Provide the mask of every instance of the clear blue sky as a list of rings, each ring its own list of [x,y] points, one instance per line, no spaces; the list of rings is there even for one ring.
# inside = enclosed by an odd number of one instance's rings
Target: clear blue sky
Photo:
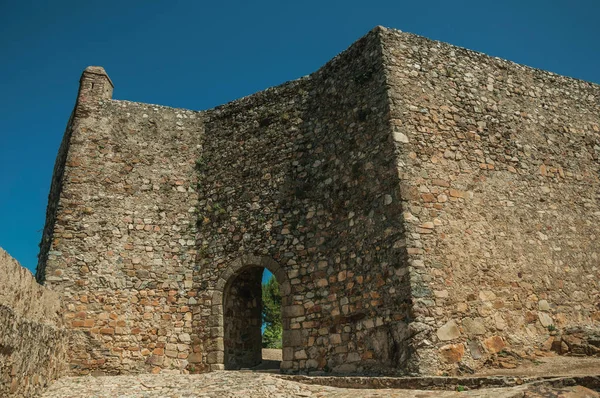
[[[0,0],[0,245],[32,271],[35,267],[54,159],[76,96],[80,73],[87,65],[102,65],[115,83],[114,98],[202,110],[313,72],[376,25],[391,27],[476,50],[531,66],[590,81],[600,83],[600,0],[505,0],[353,1],[182,1],[111,1],[18,1]]]

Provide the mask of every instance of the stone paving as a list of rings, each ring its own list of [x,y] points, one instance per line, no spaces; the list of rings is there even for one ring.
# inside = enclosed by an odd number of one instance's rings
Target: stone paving
[[[498,397],[502,398],[517,397],[529,397],[600,398],[600,394],[580,386],[559,388],[551,387],[546,384],[526,385],[509,388],[496,388],[466,391],[434,391],[387,389],[362,389],[340,388],[317,385],[311,385],[285,380],[274,375],[262,373],[238,371],[218,371],[199,375],[188,375],[172,374],[98,377],[69,377],[61,379],[54,384],[43,394],[41,398],[111,398],[115,397],[126,398],[177,398],[210,397],[220,398],[247,397],[273,398],[288,397],[321,397],[354,398],[359,394],[361,398],[380,397],[426,398],[431,397]]]

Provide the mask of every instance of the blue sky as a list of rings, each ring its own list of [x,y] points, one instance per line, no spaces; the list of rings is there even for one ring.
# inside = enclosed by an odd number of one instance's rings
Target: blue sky
[[[476,50],[531,66],[590,81],[600,83],[600,0],[442,1],[322,1],[305,0],[300,2],[272,1],[111,1],[0,1],[0,245],[31,270],[35,268],[39,240],[44,223],[46,203],[55,156],[76,96],[79,76],[86,65],[102,65],[115,83],[114,98],[201,110],[206,109],[313,72],[376,25],[391,27]]]

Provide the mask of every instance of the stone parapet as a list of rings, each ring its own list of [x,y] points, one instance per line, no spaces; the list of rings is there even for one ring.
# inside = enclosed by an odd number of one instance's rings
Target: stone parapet
[[[61,303],[57,294],[36,283],[32,274],[0,248],[0,321],[0,397],[36,397],[52,381],[65,374],[67,369],[68,331],[62,327]]]

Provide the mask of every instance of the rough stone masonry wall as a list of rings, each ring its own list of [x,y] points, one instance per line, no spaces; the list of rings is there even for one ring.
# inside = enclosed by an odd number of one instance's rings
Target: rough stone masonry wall
[[[221,280],[231,278],[228,269],[243,255],[256,255],[258,266],[264,257],[275,260],[281,268],[278,279],[282,285],[284,326],[282,369],[288,371],[383,372],[387,373],[402,372],[411,352],[406,345],[409,294],[402,222],[386,91],[378,29],[376,29],[311,76],[243,99],[207,112],[205,126],[206,132],[199,179],[199,249],[203,254],[196,282],[200,291],[207,293],[203,301],[206,309],[198,318],[199,340],[205,341],[206,358],[211,366],[222,360],[217,354],[222,350],[222,325],[218,324],[221,294],[211,295]]]
[[[392,122],[394,126],[408,235],[412,290],[415,306],[415,330],[420,330],[413,341],[418,348],[420,372],[431,373],[456,370],[458,362],[474,368],[506,346],[533,348],[546,340],[552,330],[577,325],[600,326],[599,238],[600,234],[600,86],[556,75],[394,30],[384,30],[385,61],[392,105]]]
[[[67,351],[69,347],[68,332],[64,329],[60,315],[61,305],[58,295],[39,285],[35,280],[32,274],[0,248],[0,321],[0,397],[35,397],[51,382],[67,372]]]
[[[71,350],[74,373],[120,373],[154,371],[199,371],[224,367],[223,302],[244,298],[239,295],[228,297],[227,285],[252,265],[269,268],[277,276],[283,295],[284,371],[384,372],[450,372],[464,365],[474,368],[506,346],[531,348],[543,342],[553,328],[599,324],[598,250],[599,94],[598,86],[562,77],[396,31],[377,28],[312,75],[205,112],[197,112],[112,100],[112,84],[101,68],[88,68],[82,76],[80,92],[55,169],[37,277],[65,297],[67,325],[85,334],[84,343]]]
[[[192,330],[192,308],[196,302],[192,284],[192,270],[195,259],[196,179],[194,170],[202,124],[196,112],[128,102],[111,100],[112,85],[102,68],[88,68],[84,74],[66,145],[68,152],[63,165],[56,165],[63,172],[52,188],[54,214],[47,214],[52,227],[43,234],[50,243],[46,262],[37,272],[48,287],[62,295],[66,307],[65,318],[67,326],[84,333],[89,342],[71,351],[74,373],[122,373],[186,369]]]
[[[64,175],[66,164],[66,158],[69,151],[74,124],[74,117],[85,117],[92,110],[99,99],[109,99],[112,97],[113,85],[103,68],[91,66],[85,70],[80,79],[80,85],[75,108],[70,117],[56,158],[52,178],[46,213],[46,220],[40,244],[40,251],[38,257],[38,264],[36,270],[36,278],[38,282],[43,284],[45,282],[47,261],[52,247],[53,231],[58,213],[58,207],[62,190],[62,184],[65,182]]]

